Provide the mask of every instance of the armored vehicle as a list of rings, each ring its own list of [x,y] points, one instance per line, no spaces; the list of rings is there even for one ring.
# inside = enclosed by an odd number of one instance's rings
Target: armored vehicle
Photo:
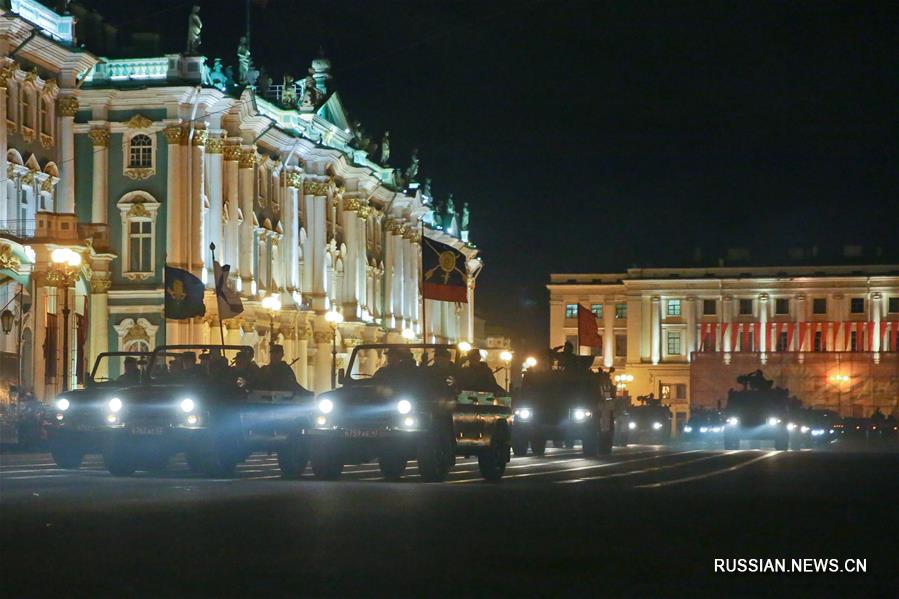
[[[527,372],[515,401],[512,434],[513,449],[516,455],[526,455],[529,445],[534,455],[544,456],[547,440],[553,440],[555,445],[562,442],[568,447],[573,447],[576,441],[581,441],[583,455],[588,456],[611,453],[615,426],[615,402],[614,391],[607,373],[593,373],[585,366],[576,368],[535,370]]]
[[[500,479],[510,458],[511,401],[507,393],[498,387],[487,365],[476,368],[459,367],[464,360],[455,346],[435,344],[374,344],[355,346],[346,368],[340,375],[341,388],[318,396],[314,425],[308,431],[312,472],[321,479],[337,479],[345,465],[377,460],[385,479],[394,480],[403,476],[409,460],[417,459],[418,472],[424,482],[444,481],[458,456],[477,456],[481,476],[493,482]]]
[[[273,390],[244,385],[238,370],[229,366],[229,357],[250,349],[243,346],[194,345],[174,345],[159,347],[148,359],[146,380],[135,386],[124,389],[106,403],[104,417],[108,429],[104,439],[103,456],[108,469],[113,475],[126,476],[137,470],[163,470],[174,455],[184,452],[191,467],[217,477],[232,476],[237,464],[256,451],[276,452],[283,477],[293,478],[301,475],[307,463],[307,453],[301,432],[308,426],[313,408],[312,394],[302,388]]]
[[[672,415],[669,408],[661,404],[661,400],[650,396],[640,396],[636,399],[641,404],[629,408],[625,417],[627,432],[627,442],[659,444],[668,442],[671,438],[672,422]]]
[[[700,409],[693,410],[687,423],[683,429],[681,437],[682,441],[690,443],[702,443],[708,445],[713,445],[721,442],[725,425],[724,420],[720,412],[716,410],[706,409]]]
[[[788,389],[773,386],[773,381],[766,379],[761,370],[737,377],[737,382],[744,387],[739,390],[731,389],[728,394],[725,416],[726,421],[724,436],[724,449],[738,449],[741,440],[772,440],[776,450],[787,450],[789,446],[789,432],[787,428],[795,401],[790,398]]]
[[[818,447],[828,444],[836,438],[836,426],[840,421],[840,417],[835,411],[824,409],[816,409],[808,408],[798,410],[791,414],[791,420],[787,425],[790,438],[791,446],[795,448],[808,447]]]
[[[77,470],[86,454],[102,452],[104,434],[108,431],[106,407],[109,401],[120,396],[122,390],[141,383],[146,376],[146,368],[150,352],[105,352],[98,355],[84,388],[72,390],[59,394],[45,415],[44,426],[51,455],[58,466]]]

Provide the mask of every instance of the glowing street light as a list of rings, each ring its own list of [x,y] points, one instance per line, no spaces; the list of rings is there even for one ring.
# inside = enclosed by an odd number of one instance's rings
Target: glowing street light
[[[457,346],[459,350],[465,354],[466,354],[472,349],[472,345],[469,342],[465,341],[460,341]]]
[[[500,359],[504,364],[506,383],[506,389],[511,392],[510,385],[510,368],[513,357],[512,352],[508,350],[503,350],[500,354]]]
[[[403,338],[407,341],[407,343],[411,341],[415,338],[415,334],[413,330],[410,328],[406,328],[402,330],[401,334]]]
[[[526,368],[532,368],[536,366],[538,362],[536,358],[532,356],[530,356],[525,359],[524,364]]]
[[[276,294],[266,296],[262,299],[261,304],[263,308],[269,311],[270,317],[270,346],[275,344],[274,318],[277,312],[281,310],[282,305],[280,299]]]

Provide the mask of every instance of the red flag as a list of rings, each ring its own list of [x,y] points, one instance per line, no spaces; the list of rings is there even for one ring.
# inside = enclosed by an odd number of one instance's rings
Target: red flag
[[[736,351],[736,346],[738,337],[739,325],[738,323],[731,323],[730,328],[730,343],[731,351]]]
[[[837,340],[837,336],[839,327],[839,323],[834,321],[828,323],[830,330],[831,342],[830,346],[832,351],[838,351],[836,344]]]
[[[805,340],[805,336],[808,331],[808,323],[804,322],[799,322],[799,335],[798,350],[802,351],[804,346]]]
[[[879,347],[882,351],[884,348],[883,344],[885,335],[889,327],[889,323],[885,321],[881,321],[879,329],[879,343],[880,343]]]
[[[584,346],[602,349],[602,341],[598,331],[598,320],[596,315],[582,305],[578,304],[578,330],[579,346]]]
[[[849,351],[851,348],[851,338],[852,322],[844,322],[844,351]]]
[[[865,346],[867,351],[873,351],[874,329],[874,322],[869,320],[866,324],[867,333]]]
[[[899,347],[897,347],[897,334],[899,334],[899,321],[893,321],[891,325],[890,344],[891,351],[899,351]]]
[[[756,348],[760,342],[759,334],[760,330],[760,322],[752,322],[750,325],[751,329],[750,346],[749,351],[756,351]]]
[[[796,323],[791,322],[787,324],[787,346],[786,350],[792,350],[794,337],[796,330]]]

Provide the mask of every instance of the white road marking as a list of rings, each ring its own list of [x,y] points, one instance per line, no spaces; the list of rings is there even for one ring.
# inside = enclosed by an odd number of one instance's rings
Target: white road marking
[[[763,455],[730,467],[701,474],[687,477],[649,484],[635,485],[634,488],[657,488],[699,480],[733,472],[743,468],[761,460],[764,460],[779,455],[781,451],[769,451]]]
[[[58,474],[50,474],[40,475],[22,476],[8,477],[7,481],[8,480],[24,480],[29,479],[52,478],[61,478],[68,477],[74,475],[71,473],[60,473]]]
[[[548,466],[552,466],[557,464],[574,462],[575,461],[583,461],[584,458],[573,458],[567,459],[526,464],[519,464],[507,466],[507,470],[514,468],[531,468]],[[458,470],[454,469],[450,471],[449,475],[460,474],[466,474],[475,472],[475,469]],[[377,477],[369,477],[358,479],[364,481],[379,481],[384,480],[383,476]],[[419,474],[409,474],[402,477],[405,478],[416,478],[420,476]]]
[[[527,477],[552,475],[562,473],[595,469],[617,466],[617,465],[656,459],[657,456],[649,457],[623,460],[577,467],[537,472],[531,472],[519,474],[514,474],[504,478],[522,478]],[[483,480],[483,478],[471,478],[458,480],[446,481],[450,484],[457,484],[478,482]],[[650,454],[657,454],[660,452],[652,451],[652,452],[629,454],[635,456]],[[687,452],[675,452],[664,455],[669,456],[680,455]]]
[[[733,454],[737,452],[717,453],[716,454],[665,465],[618,473],[558,481],[553,481],[557,484],[567,484],[580,483],[588,481],[601,480],[615,478],[620,478],[680,467],[685,465],[704,461]],[[684,453],[695,453],[703,450],[693,450]]]

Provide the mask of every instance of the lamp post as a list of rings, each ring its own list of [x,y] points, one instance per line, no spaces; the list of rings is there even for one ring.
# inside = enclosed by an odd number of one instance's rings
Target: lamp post
[[[619,374],[614,377],[614,381],[616,384],[616,390],[627,396],[627,385],[634,380],[634,376],[627,374]]]
[[[62,384],[61,392],[68,391],[69,342],[68,326],[70,311],[68,293],[68,288],[74,286],[80,273],[81,255],[68,248],[57,248],[50,253],[52,266],[48,274],[48,282],[59,290],[63,296],[63,317]]]
[[[504,363],[505,369],[506,387],[507,391],[510,391],[510,369],[513,356],[512,352],[508,350],[503,350],[500,354],[500,360]]]
[[[273,294],[274,295],[269,295],[262,299],[261,303],[262,307],[269,311],[270,319],[270,347],[275,344],[274,318],[277,312],[281,309],[282,305],[278,296]]]
[[[332,390],[336,388],[336,357],[337,353],[336,342],[336,337],[338,325],[343,321],[343,315],[339,312],[333,309],[324,315],[326,320],[331,326],[332,330],[332,353],[331,376],[331,386]]]
[[[842,415],[841,411],[842,389],[844,384],[849,382],[850,378],[848,375],[842,374],[835,374],[830,376],[830,381],[836,385],[838,390],[838,413]]]

